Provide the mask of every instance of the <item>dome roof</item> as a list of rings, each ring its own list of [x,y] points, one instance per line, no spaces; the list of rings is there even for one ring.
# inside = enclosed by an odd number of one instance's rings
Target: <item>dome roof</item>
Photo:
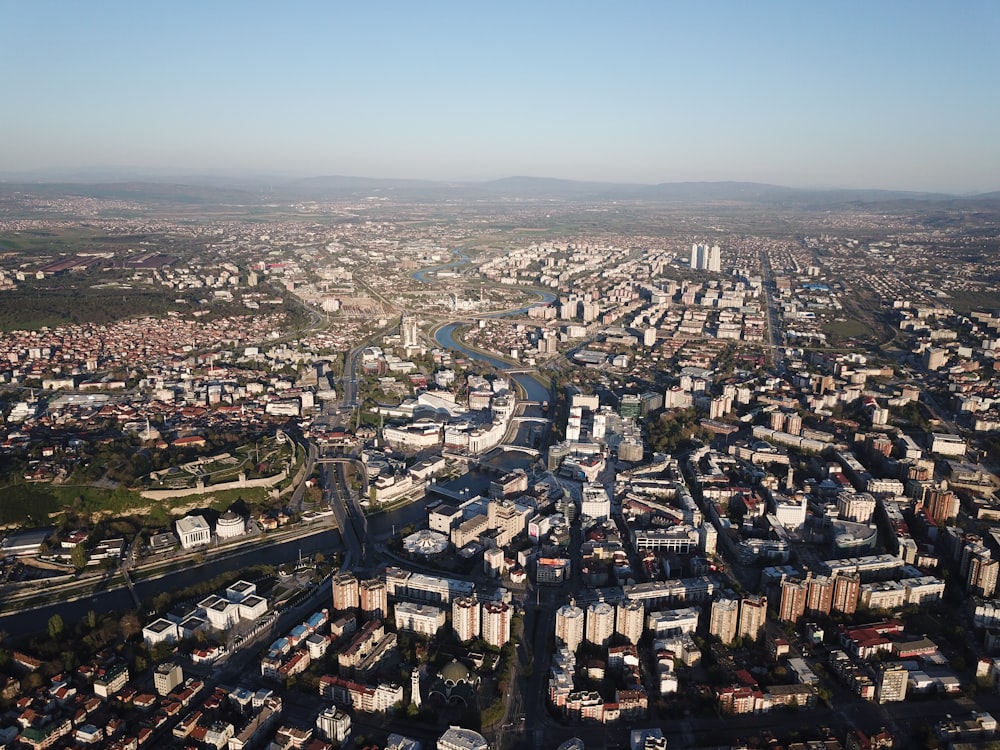
[[[446,664],[441,670],[440,675],[446,684],[455,685],[462,683],[468,683],[472,682],[470,669],[456,659],[453,659],[450,663]]]

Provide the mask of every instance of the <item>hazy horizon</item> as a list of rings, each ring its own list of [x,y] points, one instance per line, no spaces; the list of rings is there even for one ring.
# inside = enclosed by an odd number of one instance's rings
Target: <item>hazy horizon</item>
[[[278,9],[262,2],[174,3],[164,7],[111,0],[97,5],[42,2],[0,4],[0,21],[10,32],[0,55],[7,79],[0,164],[5,174],[104,169],[205,174],[239,172],[443,181],[483,181],[515,176],[647,185],[676,182],[750,182],[810,189],[884,189],[964,195],[1000,190],[1000,105],[991,94],[1000,56],[994,40],[1000,28],[1000,5],[982,0],[951,6],[893,1],[822,6],[788,2],[684,6],[640,3],[473,4],[441,1],[426,8],[395,1],[373,6],[304,2]]]

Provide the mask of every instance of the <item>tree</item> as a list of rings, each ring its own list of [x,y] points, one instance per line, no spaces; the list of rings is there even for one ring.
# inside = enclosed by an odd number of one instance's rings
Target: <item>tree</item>
[[[138,635],[141,630],[141,625],[137,613],[133,611],[129,611],[124,614],[119,622],[122,638],[127,641]]]
[[[60,615],[58,613],[53,615],[49,618],[48,625],[48,632],[51,639],[55,640],[60,636],[64,629],[64,623]]]
[[[72,548],[71,555],[71,561],[75,569],[78,573],[84,570],[87,564],[87,559],[86,552],[82,543],[76,545]]]

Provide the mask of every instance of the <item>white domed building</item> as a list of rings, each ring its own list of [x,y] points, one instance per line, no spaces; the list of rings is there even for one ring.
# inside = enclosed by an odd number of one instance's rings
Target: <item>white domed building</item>
[[[242,516],[229,509],[222,514],[219,518],[216,525],[216,536],[221,540],[229,539],[246,534],[246,519]]]
[[[410,556],[431,557],[442,554],[447,551],[450,543],[448,536],[440,532],[427,529],[422,529],[406,537],[403,542],[404,549]]]

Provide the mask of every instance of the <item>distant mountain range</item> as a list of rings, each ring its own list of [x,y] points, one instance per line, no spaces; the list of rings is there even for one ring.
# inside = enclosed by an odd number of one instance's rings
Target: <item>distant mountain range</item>
[[[0,194],[16,190],[52,194],[86,195],[94,197],[198,203],[228,202],[257,203],[279,200],[330,200],[378,197],[403,201],[513,201],[681,203],[718,203],[783,205],[796,208],[814,208],[860,204],[923,203],[935,205],[1000,201],[1000,191],[962,197],[948,194],[866,189],[803,189],[748,182],[679,182],[654,185],[594,182],[519,176],[489,181],[441,181],[334,176],[310,177],[249,171],[197,174],[181,171],[110,168],[93,168],[25,173],[0,173]]]

